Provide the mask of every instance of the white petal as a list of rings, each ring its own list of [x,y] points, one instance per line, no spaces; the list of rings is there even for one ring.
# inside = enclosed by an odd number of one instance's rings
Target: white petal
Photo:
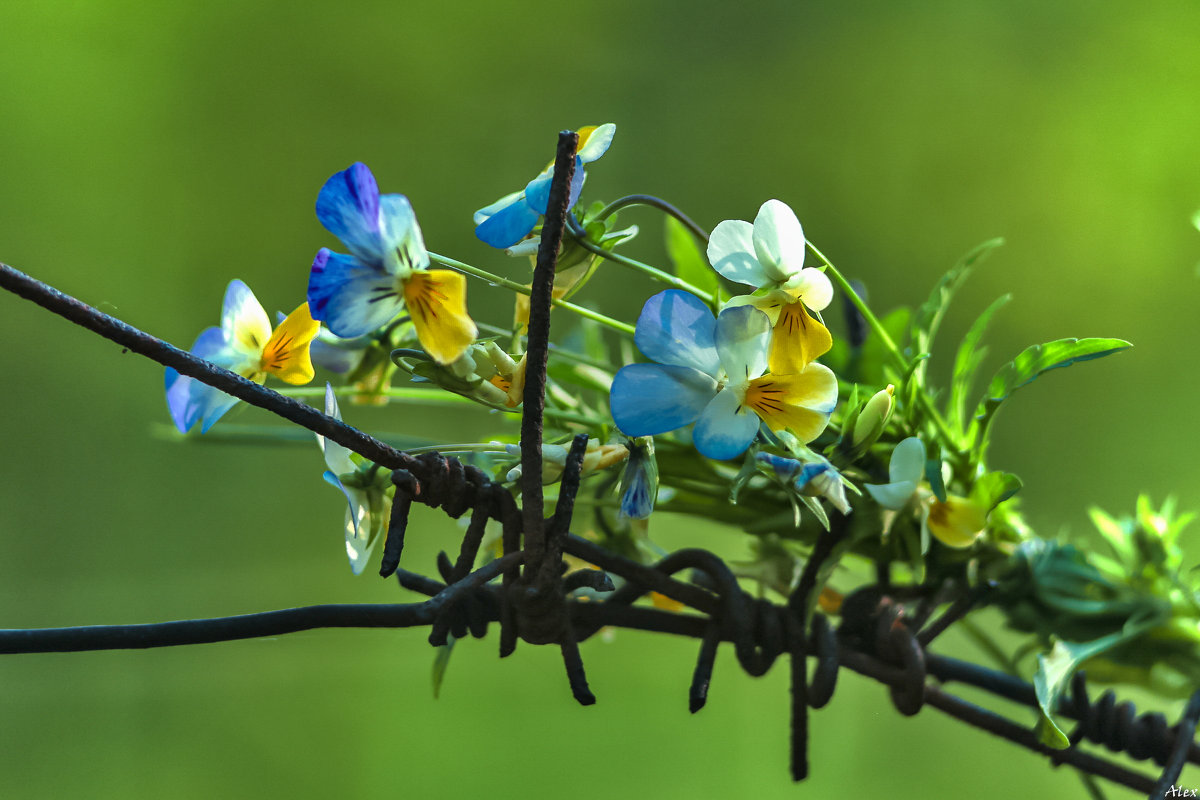
[[[263,348],[270,339],[272,328],[269,318],[262,306],[244,282],[235,278],[228,286],[223,303],[221,328],[225,335],[227,345],[241,355],[253,359],[261,356]]]
[[[909,501],[916,489],[916,484],[909,481],[903,481],[880,485],[864,484],[864,487],[880,506],[892,510],[899,510]]]
[[[768,317],[762,312],[750,306],[741,306],[724,309],[718,318],[716,328],[716,348],[721,360],[721,364],[729,378],[731,386],[742,386],[748,381],[763,374],[767,367],[771,327]]]
[[[607,123],[598,126],[591,132],[587,139],[577,151],[577,155],[581,162],[589,163],[601,157],[610,146],[616,130],[616,125],[612,123]]]
[[[713,459],[724,460],[735,458],[745,452],[758,434],[760,420],[753,411],[742,406],[739,393],[727,387],[717,394],[702,412],[693,430],[693,443],[701,454]]]
[[[791,208],[780,200],[770,200],[762,205],[753,225],[753,243],[755,252],[767,275],[773,282],[782,283],[803,268],[805,241],[801,225]]]
[[[889,477],[892,482],[912,482],[914,486],[920,482],[924,475],[926,456],[926,450],[922,441],[916,437],[908,437],[895,446],[889,465]]]
[[[819,269],[813,268],[804,268],[790,278],[783,288],[789,290],[809,308],[818,311],[825,309],[832,302],[833,292],[833,287],[827,275]]]
[[[718,224],[710,236],[707,252],[709,262],[718,273],[729,280],[755,287],[767,285],[770,281],[766,273],[754,254],[753,227],[750,223],[740,220],[727,220]]]
[[[322,436],[317,435],[318,444],[323,451],[328,470],[336,475],[344,474],[356,471],[357,467],[350,457],[351,451],[347,448]],[[325,415],[342,420],[332,385],[331,386],[327,381],[325,401]]]

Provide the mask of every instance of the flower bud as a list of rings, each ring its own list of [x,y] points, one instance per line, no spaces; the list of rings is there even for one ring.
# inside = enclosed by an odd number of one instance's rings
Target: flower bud
[[[658,473],[652,437],[643,437],[629,441],[628,447],[628,460],[621,479],[620,488],[621,497],[620,516],[632,519],[646,519],[653,510],[658,492]]]
[[[876,441],[882,433],[893,409],[893,401],[894,387],[891,383],[886,388],[875,393],[864,405],[855,422],[852,438],[852,446],[857,450],[864,450]]]

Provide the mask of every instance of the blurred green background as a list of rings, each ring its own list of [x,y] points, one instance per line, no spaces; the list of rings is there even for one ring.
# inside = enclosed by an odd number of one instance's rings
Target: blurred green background
[[[605,4],[180,2],[100,1],[0,5],[0,259],[182,347],[216,320],[226,282],[242,277],[270,311],[300,303],[314,250],[332,243],[311,210],[321,181],[356,159],[371,164],[383,188],[410,196],[431,249],[523,279],[525,268],[473,239],[470,212],[525,183],[552,155],[557,130],[611,121],[619,126],[612,150],[589,171],[588,199],[651,192],[681,205],[707,228],[726,218],[752,219],[762,201],[777,196],[795,207],[810,238],[846,272],[867,282],[876,308],[919,303],[957,255],[997,234],[1010,242],[970,281],[943,331],[947,348],[995,295],[1016,294],[993,328],[992,359],[996,366],[1028,344],[1066,336],[1120,336],[1137,346],[1121,356],[1048,377],[1016,398],[998,423],[992,464],[1022,475],[1028,519],[1043,535],[1085,530],[1088,504],[1129,511],[1139,489],[1200,508],[1194,452],[1199,235],[1189,220],[1200,204],[1200,7],[1191,2],[903,2],[827,3],[610,2]],[[751,680],[723,650],[708,707],[694,718],[685,709],[695,643],[627,632],[583,647],[598,705],[584,710],[571,701],[556,651],[528,646],[500,662],[494,635],[456,648],[440,701],[430,696],[431,652],[422,632],[321,631],[270,640],[140,652],[13,656],[0,659],[0,794],[6,797],[517,796],[797,797],[1083,796],[1075,776],[930,711],[902,720],[880,686],[844,673],[832,705],[813,716],[812,780],[796,788],[786,779],[786,670]],[[350,574],[341,551],[342,498],[321,482],[317,448],[184,445],[154,435],[167,419],[159,368],[10,295],[1,296],[0,627],[25,627],[153,621],[241,613],[312,603],[400,600],[393,583]],[[348,420],[371,430],[419,432],[455,441],[491,433],[487,419],[395,407],[345,410]],[[654,288],[609,266],[586,296],[617,315],[631,316]],[[456,547],[458,528],[430,512],[416,514],[405,564],[429,570],[437,549]],[[656,518],[654,532],[664,545],[711,544],[730,534]],[[660,218],[645,209],[622,217],[644,229],[633,253],[660,259]],[[511,299],[472,286],[471,309],[481,319],[508,317]],[[229,419],[266,423],[266,413],[244,408]],[[947,640],[956,653],[982,658],[962,641]]]

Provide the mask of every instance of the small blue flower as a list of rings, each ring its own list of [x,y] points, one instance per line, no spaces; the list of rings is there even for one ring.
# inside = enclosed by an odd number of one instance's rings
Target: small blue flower
[[[699,453],[713,459],[731,459],[743,453],[757,437],[761,420],[772,430],[789,429],[804,443],[814,440],[824,429],[837,401],[837,379],[829,369],[815,362],[793,375],[765,375],[771,332],[767,315],[749,306],[726,308],[717,319],[696,296],[677,290],[666,290],[647,300],[636,326],[635,342],[642,353],[656,362],[623,366],[614,377],[610,393],[611,412],[619,430],[631,437],[658,435],[694,423],[693,441]]]
[[[245,283],[236,279],[228,285],[223,303],[221,325],[208,328],[197,339],[191,350],[192,354],[258,383],[264,383],[268,373],[294,385],[308,383],[314,375],[310,354],[310,344],[320,327],[312,318],[307,304],[302,305],[281,321],[273,331],[267,314]],[[176,370],[168,368],[165,373],[165,388],[169,411],[179,431],[186,434],[198,422],[204,434],[225,413],[238,402],[236,398],[193,378],[180,375]]]
[[[552,163],[521,191],[512,193],[474,213],[476,236],[485,243],[501,249],[509,248],[529,235],[545,213],[548,202],[550,185],[555,167]],[[574,207],[586,179],[583,165],[599,159],[610,146],[616,127],[612,122],[598,126],[587,126],[580,129],[573,177],[570,188],[568,208]]]
[[[318,194],[316,213],[321,223],[344,243],[352,254],[339,254],[322,247],[313,262],[307,292],[313,315],[338,337],[353,338],[368,334],[390,322],[407,307],[422,347],[441,364],[452,363],[473,343],[478,330],[465,310],[465,275],[450,270],[428,269],[430,261],[416,217],[407,198],[398,194],[380,195],[376,181],[366,164],[356,163],[328,179]]]
[[[812,496],[823,496],[843,514],[848,514],[851,510],[845,495],[844,480],[837,469],[825,458],[817,456],[818,460],[805,463],[798,460],[778,456],[766,453],[759,453],[757,457],[759,461],[770,466],[781,479],[791,482],[797,491]]]

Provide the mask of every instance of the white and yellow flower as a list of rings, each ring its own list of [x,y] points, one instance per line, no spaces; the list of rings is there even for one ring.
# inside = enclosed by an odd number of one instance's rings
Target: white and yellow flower
[[[733,298],[728,305],[752,305],[767,314],[774,330],[769,360],[771,371],[778,374],[795,374],[831,348],[833,339],[826,327],[809,312],[826,309],[832,299],[832,284],[821,270],[803,267],[806,244],[802,228],[792,209],[783,202],[772,199],[763,204],[753,224],[742,220],[727,220],[718,224],[711,234],[707,250],[709,261],[716,271],[729,280],[757,288],[754,293]]]

